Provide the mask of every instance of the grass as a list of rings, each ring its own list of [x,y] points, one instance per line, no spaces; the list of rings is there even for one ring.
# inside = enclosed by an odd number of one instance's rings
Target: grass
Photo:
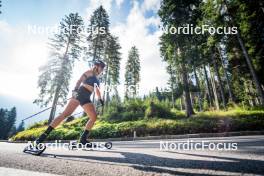
[[[248,110],[237,107],[237,108],[230,109],[227,111],[210,111],[200,112],[193,116],[196,117],[204,117],[221,118],[230,117],[234,118],[237,117],[239,118],[249,116],[262,116],[262,118],[264,114],[264,110]]]
[[[110,122],[103,120],[98,120],[93,128],[91,135],[91,138],[101,138],[124,137],[129,137],[133,136],[133,131],[136,131],[138,136],[183,134],[196,133],[208,133],[234,131],[264,130],[264,110],[245,110],[238,108],[237,108],[226,111],[217,111],[199,112],[187,119],[182,111],[172,110],[177,118],[172,118],[168,117],[167,119],[163,118],[142,118],[141,120],[120,122]],[[62,139],[77,139],[82,131],[84,126],[87,121],[87,117],[81,117],[70,122],[64,123],[51,133],[48,138],[49,140]],[[19,133],[12,137],[12,140],[33,140],[41,134],[46,129],[46,122],[40,122],[33,125],[26,130]]]

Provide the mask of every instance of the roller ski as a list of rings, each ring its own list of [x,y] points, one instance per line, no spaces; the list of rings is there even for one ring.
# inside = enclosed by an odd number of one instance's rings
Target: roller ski
[[[46,147],[43,143],[37,144],[35,144],[31,143],[31,144],[25,147],[23,151],[25,153],[34,155],[38,156],[42,154],[46,149]]]
[[[29,143],[29,145],[24,148],[23,152],[25,153],[39,156],[40,155],[46,150],[46,147],[44,143],[43,142],[44,140],[51,131],[53,129],[52,127],[48,127],[48,128],[45,132],[40,135],[40,137],[36,139],[33,143]]]

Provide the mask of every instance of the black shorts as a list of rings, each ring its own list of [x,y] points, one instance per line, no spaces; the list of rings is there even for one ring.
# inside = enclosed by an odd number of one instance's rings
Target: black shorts
[[[78,91],[78,93],[76,97],[76,98],[80,103],[81,106],[83,106],[83,105],[88,103],[92,103],[90,97],[92,93],[84,87],[82,86],[81,86]]]

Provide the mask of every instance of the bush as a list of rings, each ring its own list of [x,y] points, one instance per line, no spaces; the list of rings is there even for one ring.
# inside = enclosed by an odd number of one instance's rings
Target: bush
[[[172,110],[168,109],[166,102],[161,102],[154,100],[154,102],[150,107],[150,101],[140,102],[136,102],[132,105],[120,105],[121,107],[130,111],[119,113],[120,117],[124,119],[131,119],[137,117],[138,120],[120,122],[118,118],[114,124],[108,120],[98,120],[93,129],[91,135],[92,138],[103,138],[126,137],[132,137],[135,130],[137,132],[137,136],[160,135],[173,135],[178,134],[201,133],[226,132],[231,131],[264,130],[264,109],[246,110],[237,107],[228,111],[216,111],[200,112],[186,119],[183,111]],[[87,117],[83,117],[81,118],[77,118],[70,122],[64,123],[55,130],[52,131],[47,140],[78,139],[87,121]],[[12,137],[13,140],[34,140],[48,127],[42,125],[46,122],[40,122],[33,128],[32,126],[26,130],[19,133]],[[139,115],[145,108],[146,118],[143,118]],[[175,119],[166,119],[172,117]],[[135,110],[135,113],[131,110]],[[153,108],[151,113],[151,108]]]
[[[101,118],[103,120],[114,123],[115,122],[131,121],[140,120],[145,118],[152,118],[156,117],[160,118],[175,119],[179,114],[174,113],[176,112],[171,111],[170,103],[168,100],[162,101],[157,100],[159,99],[148,99],[144,100],[138,99],[128,99],[130,100],[125,100],[123,104],[120,103],[115,101],[110,102],[110,103],[106,109],[106,110]],[[179,117],[183,117],[182,112]]]
[[[118,104],[114,105],[110,104],[112,105],[109,105],[107,109],[104,113],[102,117],[102,119],[106,120],[107,121],[116,122],[124,120],[125,120],[127,119],[123,119],[123,115],[122,114],[125,110],[124,111],[124,107],[122,107],[122,106]]]
[[[130,99],[132,100],[127,100],[122,104],[121,104],[118,102],[114,101],[109,104],[103,116],[102,115],[102,119],[110,122],[114,122],[129,121],[141,119],[144,117],[144,113],[146,108],[143,101],[139,99]]]
[[[98,122],[100,123],[96,125],[93,129],[91,133],[91,136],[89,137],[96,138],[106,138],[117,137],[117,131],[115,127],[115,124],[111,124],[106,122],[100,122],[102,123]]]
[[[207,99],[208,98],[203,98],[205,99],[201,102],[203,102],[202,107],[202,109],[206,111],[209,110],[209,103]]]
[[[173,118],[175,117],[175,113],[174,115],[170,110],[170,108],[165,105],[167,104],[158,103],[160,102],[156,103],[155,104],[152,100],[147,108],[145,112],[145,117],[148,118],[158,117],[161,118]]]
[[[27,128],[28,129],[30,129],[42,127],[47,125],[48,124],[48,120],[43,120],[45,121],[37,122]]]
[[[226,106],[228,110],[230,110],[234,109],[238,107],[234,102],[230,101],[229,101]]]
[[[18,133],[10,139],[15,141],[18,140],[22,140],[22,141],[26,140],[31,141],[35,140],[39,135],[40,137],[41,132],[42,134],[46,128],[47,127],[37,127],[39,128],[34,128],[28,129],[24,131]]]

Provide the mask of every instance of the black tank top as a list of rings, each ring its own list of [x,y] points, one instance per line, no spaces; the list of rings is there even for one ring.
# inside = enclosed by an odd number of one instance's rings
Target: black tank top
[[[98,87],[100,84],[100,83],[96,76],[95,75],[87,77],[88,76],[84,74],[85,78],[86,78],[83,83],[87,84],[91,86],[95,86],[95,83]]]

